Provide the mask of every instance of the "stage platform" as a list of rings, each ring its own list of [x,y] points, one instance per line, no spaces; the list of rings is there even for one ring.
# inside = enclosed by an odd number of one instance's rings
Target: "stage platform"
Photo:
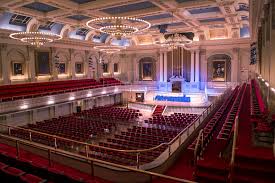
[[[151,91],[144,94],[144,102],[142,102],[143,104],[158,105],[173,106],[192,107],[206,107],[210,105],[211,103],[208,99],[204,92],[190,93],[177,93],[169,92],[155,91]],[[156,100],[160,98],[160,96],[162,100]],[[172,101],[168,101],[169,99],[174,100]]]

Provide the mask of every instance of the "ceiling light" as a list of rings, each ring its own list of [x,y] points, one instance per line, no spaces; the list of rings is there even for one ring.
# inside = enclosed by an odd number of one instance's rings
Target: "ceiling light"
[[[178,47],[184,46],[184,45],[192,43],[192,40],[188,39],[185,35],[178,33],[174,33],[176,34],[172,34],[167,37],[164,42],[159,42],[155,43],[163,47],[167,47],[169,49],[176,49]]]
[[[19,40],[22,42],[28,43],[34,46],[35,46],[39,47],[45,45],[43,44],[47,43],[62,39],[62,36],[57,34],[45,32],[20,32],[16,33],[13,33],[8,36],[13,39]]]
[[[150,28],[151,24],[147,21],[138,18],[128,17],[119,17],[113,16],[115,17],[108,17],[96,18],[88,21],[86,24],[89,28],[99,31],[103,33],[109,34],[116,37],[116,38],[120,40],[122,38],[121,37],[129,35],[146,30]]]

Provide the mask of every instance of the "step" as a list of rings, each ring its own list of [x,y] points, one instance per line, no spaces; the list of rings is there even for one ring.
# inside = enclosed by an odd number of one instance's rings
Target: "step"
[[[208,183],[212,182],[219,183],[225,183],[227,181],[227,177],[223,176],[210,173],[198,171],[196,173],[196,181],[200,182],[201,183],[207,182]]]

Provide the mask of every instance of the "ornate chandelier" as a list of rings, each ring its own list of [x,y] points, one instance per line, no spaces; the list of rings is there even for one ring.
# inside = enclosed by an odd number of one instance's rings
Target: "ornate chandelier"
[[[185,35],[179,33],[175,33],[175,34],[168,35],[168,38],[162,43],[160,43],[161,46],[166,47],[169,49],[176,49],[178,47],[184,46],[184,45],[192,43],[192,40],[188,39]]]
[[[125,47],[123,46],[107,45],[103,45],[101,46],[95,46],[94,48],[102,52],[104,52],[108,54],[112,54],[120,51],[123,49],[125,49]]]
[[[103,17],[101,18],[96,18],[88,21],[86,24],[91,29],[99,31],[103,33],[109,34],[116,37],[117,39],[121,39],[121,37],[126,36],[149,29],[152,25],[147,21],[141,19],[130,17]]]
[[[38,47],[42,46],[47,43],[62,39],[62,36],[57,34],[45,32],[20,32],[16,33],[13,33],[8,36],[13,39],[19,40],[22,42],[24,42]]]

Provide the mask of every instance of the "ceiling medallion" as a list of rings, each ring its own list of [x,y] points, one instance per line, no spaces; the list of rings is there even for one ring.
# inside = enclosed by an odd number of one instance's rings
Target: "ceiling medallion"
[[[28,43],[34,46],[40,47],[47,43],[62,39],[62,36],[57,34],[44,32],[20,32],[16,33],[13,33],[8,36],[13,39],[19,40],[22,42]]]
[[[192,40],[188,39],[185,35],[178,33],[173,33],[175,34],[168,35],[168,36],[165,40],[164,42],[156,43],[162,46],[163,47],[167,47],[169,49],[176,49],[177,47],[181,47],[186,45],[187,44],[193,43],[192,42]]]
[[[112,54],[120,51],[126,48],[123,46],[107,45],[103,45],[101,46],[95,46],[94,48],[102,52],[104,52],[108,54]]]
[[[86,24],[91,29],[99,31],[103,33],[109,34],[116,37],[117,39],[121,39],[121,37],[126,36],[149,29],[152,25],[147,21],[141,19],[130,17],[103,17],[101,18],[96,18],[88,21]]]

